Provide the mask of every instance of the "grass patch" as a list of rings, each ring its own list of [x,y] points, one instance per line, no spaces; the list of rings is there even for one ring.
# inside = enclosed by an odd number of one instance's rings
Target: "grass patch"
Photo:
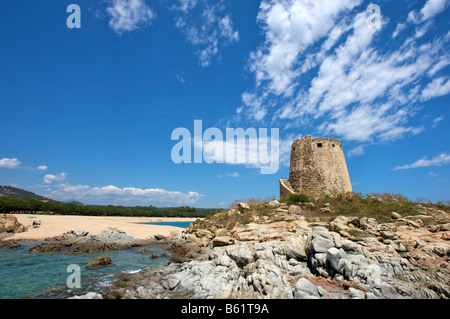
[[[361,218],[366,217],[375,219],[380,223],[392,222],[391,213],[396,212],[403,217],[405,216],[423,214],[422,209],[427,208],[440,209],[450,214],[449,202],[440,201],[436,203],[419,201],[412,201],[402,195],[386,193],[381,194],[377,193],[368,194],[354,193],[349,193],[345,194],[338,194],[334,196],[326,196],[317,199],[313,199],[303,194],[292,195],[285,203],[289,205],[293,204],[302,206],[302,215],[309,221],[331,221],[340,215]],[[204,219],[196,221],[194,224],[195,228],[209,228],[212,224],[218,228],[225,228],[229,230],[233,229],[236,225],[245,225],[252,222],[256,219],[263,218],[269,221],[278,221],[280,216],[273,209],[269,208],[267,204],[275,198],[271,198],[261,199],[237,200],[232,203],[229,210],[219,209],[212,215],[207,215]],[[248,204],[251,209],[241,214],[238,211],[238,206],[239,202],[244,202]],[[327,203],[331,204],[331,210],[329,213],[320,209]]]

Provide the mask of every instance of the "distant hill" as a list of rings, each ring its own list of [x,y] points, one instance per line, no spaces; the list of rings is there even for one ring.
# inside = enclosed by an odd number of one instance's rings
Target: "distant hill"
[[[29,191],[22,189],[10,186],[0,186],[0,197],[5,197],[26,198],[30,198],[42,200],[48,200],[52,201],[51,199],[41,196]]]

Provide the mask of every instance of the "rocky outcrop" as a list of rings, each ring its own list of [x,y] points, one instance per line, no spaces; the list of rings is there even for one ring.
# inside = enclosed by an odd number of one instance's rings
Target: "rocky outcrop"
[[[15,249],[21,246],[21,244],[15,241],[7,241],[1,245],[6,249]]]
[[[125,274],[114,281],[111,289],[103,294],[103,298],[213,298],[336,299],[357,299],[450,298],[449,233],[442,225],[448,224],[449,215],[441,212],[439,219],[430,214],[404,217],[393,215],[392,222],[379,224],[375,219],[338,216],[329,221],[307,221],[298,209],[281,204],[269,206],[271,219],[255,216],[252,223],[237,224],[232,228],[223,228],[229,224],[222,221],[223,216],[234,216],[235,210],[222,213],[211,221],[202,224],[204,228],[192,227],[173,237],[172,249],[179,258],[167,266],[146,269],[134,274]],[[295,215],[297,219],[286,221],[279,216]]]
[[[27,252],[51,252],[65,250],[64,253],[68,254],[85,253],[92,253],[113,250],[127,249],[132,247],[148,245],[148,244],[156,242],[156,239],[152,240],[142,240],[136,239],[114,228],[107,228],[97,235],[89,234],[88,232],[80,230],[72,230],[56,237],[48,238],[42,243],[32,247]]]
[[[1,235],[5,233],[19,233],[27,231],[27,227],[20,223],[18,221],[16,217],[12,215],[4,214],[0,214],[0,235]]]
[[[111,264],[112,264],[112,261],[110,257],[108,256],[102,256],[98,257],[93,260],[86,265],[86,268],[91,268],[89,269],[96,268],[97,268]]]

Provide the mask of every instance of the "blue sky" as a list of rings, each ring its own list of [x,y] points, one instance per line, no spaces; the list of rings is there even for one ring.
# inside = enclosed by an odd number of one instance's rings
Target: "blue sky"
[[[279,0],[246,1],[228,0],[58,0],[32,1],[0,0],[0,125],[2,132],[0,147],[0,184],[17,186],[59,200],[77,200],[90,204],[226,207],[236,199],[279,197],[278,178],[289,178],[290,143],[296,138],[305,136],[338,138],[342,141],[354,191],[400,193],[412,199],[450,200],[450,111],[450,0],[386,1],[338,0],[307,1]],[[263,174],[255,165],[226,163],[174,163],[170,154],[177,141],[170,138],[176,128],[185,128],[194,134],[194,120],[202,120],[203,129],[216,128],[225,133],[226,128],[279,128],[280,167],[276,174]],[[66,10],[70,4],[77,4],[81,10],[81,28],[68,28],[66,21],[70,14]],[[380,15],[367,10],[372,3],[380,7]]]

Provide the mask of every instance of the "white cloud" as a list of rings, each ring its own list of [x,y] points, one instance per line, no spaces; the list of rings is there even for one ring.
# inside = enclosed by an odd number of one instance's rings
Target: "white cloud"
[[[56,175],[52,174],[49,174],[45,175],[43,181],[48,184],[57,181],[64,181],[66,177],[67,174],[63,172],[61,173]]]
[[[443,11],[446,7],[448,2],[447,0],[427,0],[427,1],[424,6],[421,10],[420,12],[422,21],[425,21],[431,18],[432,18]]]
[[[239,177],[239,173],[238,172],[234,172],[232,173],[225,173],[229,176],[235,178]]]
[[[439,166],[450,163],[450,154],[444,153],[442,153],[442,154],[431,159],[426,159],[425,157],[421,159],[418,160],[412,164],[404,165],[405,166],[400,166],[394,169],[395,170],[400,170],[418,168],[422,167]]]
[[[255,75],[257,82],[268,81],[270,90],[278,95],[293,93],[294,79],[300,74],[296,68],[299,56],[307,48],[328,35],[335,24],[335,20],[342,12],[347,11],[360,4],[361,0],[357,0],[291,1],[282,0],[274,1],[265,1],[261,2],[258,20],[267,36],[264,45],[251,54],[251,69]]]
[[[393,32],[392,37],[395,38],[404,30],[406,29],[406,24],[404,23],[399,23],[397,26],[395,31]]]
[[[222,1],[216,1],[215,4],[209,1],[178,0],[178,5],[171,6],[171,10],[181,13],[176,19],[176,26],[185,36],[187,41],[197,48],[197,53],[200,65],[205,68],[210,65],[214,57],[219,54],[219,47],[228,45],[239,40],[239,32],[235,30],[233,22],[228,14],[223,14],[225,7]],[[198,11],[199,16],[194,16],[192,11]]]
[[[177,10],[181,11],[186,14],[194,8],[197,4],[198,0],[178,0],[178,6],[174,4],[171,7],[172,10]]]
[[[1,159],[0,160],[0,168],[14,169],[20,166],[22,163],[16,158],[8,159],[10,158],[3,158]]]
[[[430,83],[428,85],[422,92],[422,93],[421,97],[423,101],[425,101],[435,97],[438,97],[446,95],[450,93],[450,79],[444,77],[440,77],[435,79]]]
[[[42,166],[38,166],[37,169],[40,170],[46,170],[49,168],[45,165],[40,165]]]
[[[439,61],[434,65],[432,67],[427,74],[431,77],[432,77],[438,72],[447,66],[450,65],[450,57],[447,53],[447,55],[441,57]]]
[[[106,8],[106,12],[110,15],[109,25],[116,33],[120,34],[138,29],[139,28],[146,25],[154,19],[155,15],[153,11],[149,8],[144,0],[113,0],[109,7]]]
[[[364,154],[364,145],[358,145],[352,149],[347,153],[348,157],[350,157],[359,156]]]
[[[54,187],[45,195],[51,198],[62,201],[74,199],[83,202],[97,204],[128,205],[134,206],[137,205],[164,205],[171,206],[194,205],[203,195],[192,191],[185,193],[177,191],[168,191],[163,189],[155,188],[144,189],[132,187],[126,187],[122,188],[111,185],[100,187],[93,187],[86,185],[73,185],[66,183],[54,185]]]
[[[435,97],[447,91],[447,82],[434,82],[432,77],[449,64],[448,46],[450,35],[438,35],[431,40],[424,40],[418,36],[431,29],[429,21],[414,28],[407,28],[408,21],[398,22],[392,37],[397,37],[401,31],[408,36],[401,42],[394,41],[388,46],[380,44],[390,17],[382,17],[381,30],[367,25],[368,14],[360,1],[334,1],[327,6],[320,2],[321,12],[318,8],[318,2],[306,0],[291,1],[283,0],[268,0],[261,3],[258,20],[265,37],[265,43],[250,55],[249,68],[255,78],[255,87],[241,95],[242,103],[236,110],[236,119],[256,121],[261,124],[282,121],[285,127],[309,134],[330,136],[366,144],[390,141],[421,133],[425,126],[419,122],[412,123],[421,99]],[[355,144],[349,154],[353,156],[360,155],[364,148]],[[409,20],[416,16],[411,12]]]
[[[218,21],[220,22],[218,23],[220,32],[222,37],[230,41],[231,42],[235,42],[239,41],[239,32],[234,30],[233,27],[233,23],[228,15]]]
[[[444,116],[440,116],[436,118],[433,121],[432,127],[434,128],[437,127],[440,122],[444,120]]]

